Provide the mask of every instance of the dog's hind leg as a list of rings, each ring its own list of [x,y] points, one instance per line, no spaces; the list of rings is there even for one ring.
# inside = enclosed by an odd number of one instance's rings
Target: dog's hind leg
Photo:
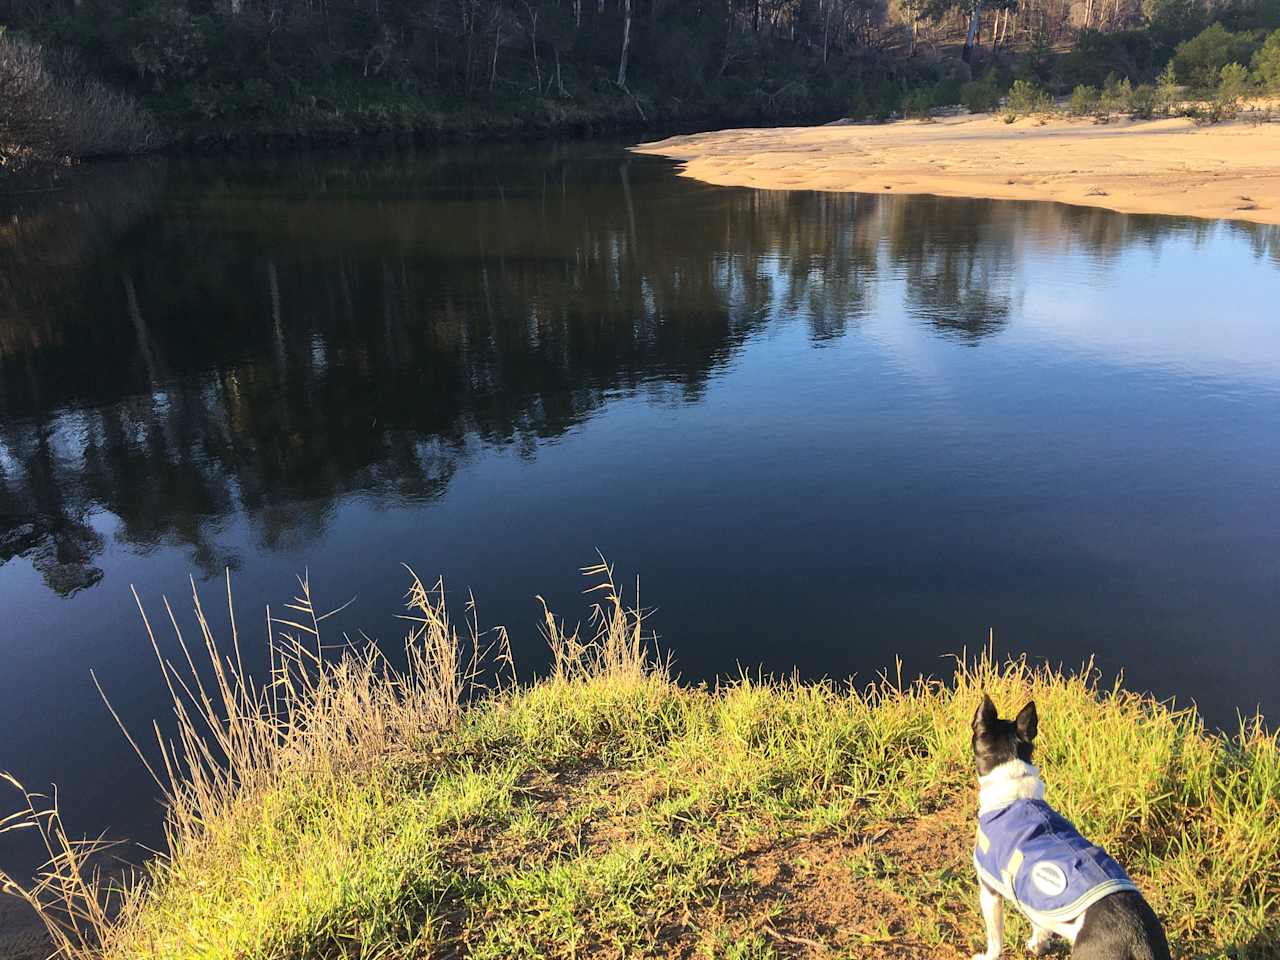
[[[979,880],[981,907],[986,927],[987,941],[986,952],[974,955],[973,960],[998,960],[1003,948],[1004,906],[1003,899],[1000,894],[989,889],[986,884]]]
[[[1052,931],[1031,923],[1032,934],[1026,944],[1026,950],[1032,957],[1042,957],[1048,952],[1052,936]]]

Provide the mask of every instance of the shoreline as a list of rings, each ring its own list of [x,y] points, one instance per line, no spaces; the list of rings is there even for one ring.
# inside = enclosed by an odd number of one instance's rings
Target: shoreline
[[[604,565],[586,571],[599,592],[594,636],[582,637],[549,612],[544,623],[554,667],[539,679],[519,681],[503,633],[487,665],[469,659],[442,593],[412,578],[403,672],[355,646],[332,661],[304,659],[321,632],[306,580],[294,605],[300,621],[269,620],[282,668],[260,683],[243,672],[199,614],[208,661],[170,668],[182,752],[168,757],[170,853],[147,864],[140,884],[117,892],[110,915],[91,913],[106,891],[77,875],[27,896],[56,924],[61,897],[89,919],[83,939],[63,945],[63,960],[136,960],[330,956],[352,948],[394,956],[551,957],[702,956],[966,959],[982,935],[969,864],[975,782],[969,732],[975,704],[984,693],[1010,711],[1033,699],[1041,710],[1040,761],[1056,808],[1125,864],[1166,923],[1178,955],[1271,955],[1278,943],[1270,909],[1280,894],[1280,740],[1257,716],[1232,736],[1206,733],[1197,712],[1100,682],[1091,662],[1075,674],[991,654],[958,657],[951,681],[884,679],[869,686],[744,677],[711,686],[681,686],[643,627],[644,612],[623,599]],[[56,820],[26,817],[59,852],[74,845]],[[212,698],[186,694],[205,666],[217,679]],[[226,745],[226,762],[209,764],[207,735]]]
[[[576,142],[661,135],[671,137],[722,129],[732,124],[744,130],[763,128],[771,121],[765,116],[694,107],[685,110],[637,114],[630,103],[557,117],[527,111],[514,113],[442,113],[394,122],[349,118],[254,126],[197,128],[167,125],[165,139],[147,150],[134,153],[114,153],[75,157],[34,156],[9,170],[0,162],[0,197],[15,185],[59,176],[79,167],[159,157],[209,157],[392,148],[435,148],[553,142]],[[820,123],[821,114],[796,119],[796,124]],[[6,154],[6,148],[0,148],[0,161]]]
[[[977,114],[926,121],[904,120],[878,125],[841,123],[812,127],[731,130],[673,137],[632,147],[636,153],[665,156],[681,163],[680,174],[712,185],[761,189],[910,194],[1056,202],[1102,208],[1125,214],[1160,214],[1280,225],[1280,123],[1252,124],[1245,120],[1200,127],[1185,117],[1147,121],[1117,120],[1102,124],[1087,119],[1031,118],[1009,123],[994,115]]]

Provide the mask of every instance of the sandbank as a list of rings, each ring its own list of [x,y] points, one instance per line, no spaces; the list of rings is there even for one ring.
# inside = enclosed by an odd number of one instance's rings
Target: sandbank
[[[1280,123],[1235,122],[1199,126],[1184,117],[1149,121],[1114,120],[1109,123],[1061,118],[1020,120],[1011,124],[994,115],[977,114],[923,121],[907,120],[881,124],[839,123],[816,127],[729,130],[675,137],[634,147],[636,152],[667,156],[682,162],[682,174],[711,184],[760,188],[921,194],[1062,202],[1099,207],[1126,213],[1156,213],[1280,224]]]

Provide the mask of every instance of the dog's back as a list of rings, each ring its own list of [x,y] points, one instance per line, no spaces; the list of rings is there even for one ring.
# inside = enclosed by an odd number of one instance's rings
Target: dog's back
[[[1138,892],[1126,891],[1103,898],[1086,911],[1083,924],[1073,946],[1072,957],[1081,960],[1172,960],[1163,928],[1146,900]]]

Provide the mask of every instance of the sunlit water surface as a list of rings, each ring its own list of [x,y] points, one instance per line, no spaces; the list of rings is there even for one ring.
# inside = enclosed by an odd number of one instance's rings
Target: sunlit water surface
[[[129,586],[164,627],[163,595],[191,630],[189,574],[215,608],[230,567],[246,647],[261,639],[263,607],[288,600],[304,570],[325,605],[356,601],[328,625],[398,643],[406,565],[476,595],[482,623],[509,625],[525,676],[545,664],[536,593],[574,619],[586,611],[577,569],[602,551],[626,578],[639,573],[652,624],[687,680],[758,669],[866,680],[901,656],[905,672],[948,673],[947,655],[986,644],[1076,666],[1090,657],[1134,687],[1202,705],[1213,722],[1230,725],[1237,709],[1280,709],[1280,229],[1111,213],[1047,204],[720,189],[677,178],[671,165],[605,144],[145,164],[90,169],[63,194],[10,200],[0,233],[0,762],[33,787],[57,781],[73,829],[154,838],[158,812],[146,777],[94,691],[92,669],[127,723],[141,731],[165,710],[163,689]],[[25,856],[9,840],[0,860]]]

